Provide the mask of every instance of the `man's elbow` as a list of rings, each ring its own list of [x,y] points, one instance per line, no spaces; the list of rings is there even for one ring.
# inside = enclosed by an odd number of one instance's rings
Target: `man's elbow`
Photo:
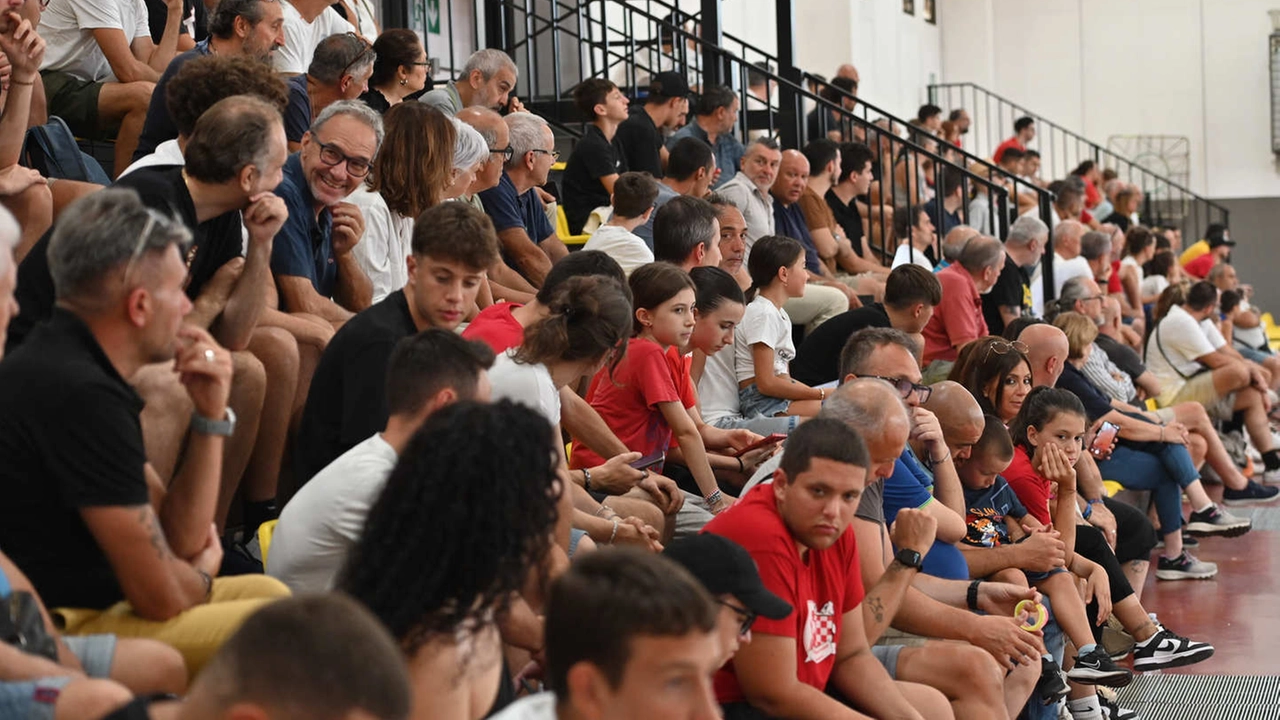
[[[182,595],[177,583],[167,583],[169,587],[162,589],[151,588],[144,592],[137,592],[125,595],[135,615],[145,620],[160,622],[165,622],[171,620],[191,607],[191,603]]]

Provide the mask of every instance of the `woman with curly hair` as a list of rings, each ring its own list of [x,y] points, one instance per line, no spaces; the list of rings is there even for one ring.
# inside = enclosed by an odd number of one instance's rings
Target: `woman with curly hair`
[[[410,441],[368,518],[363,537],[353,549],[337,586],[369,608],[397,639],[407,658],[414,695],[413,720],[477,720],[488,713],[499,694],[503,670],[502,643],[497,626],[507,615],[514,597],[531,582],[543,586],[557,507],[564,485],[550,423],[536,411],[507,400],[490,405],[464,401],[434,413]]]

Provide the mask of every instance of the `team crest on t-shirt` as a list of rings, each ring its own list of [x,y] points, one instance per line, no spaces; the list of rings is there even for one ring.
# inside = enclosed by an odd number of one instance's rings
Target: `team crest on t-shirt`
[[[836,634],[837,630],[833,603],[828,601],[819,609],[813,600],[807,601],[808,610],[803,635],[804,646],[806,651],[806,662],[820,663],[826,659],[836,654]]]

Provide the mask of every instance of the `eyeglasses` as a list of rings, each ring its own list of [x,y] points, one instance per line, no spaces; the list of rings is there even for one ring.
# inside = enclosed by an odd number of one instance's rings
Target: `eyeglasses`
[[[342,70],[338,77],[340,78],[349,74],[350,70],[361,65],[363,59],[373,52],[373,46],[369,41],[353,32],[349,32],[345,34],[356,39],[362,44],[362,49]]]
[[[514,154],[514,150],[513,146],[509,145],[504,148],[489,148],[489,152],[492,154],[499,154],[502,158],[503,162],[509,162],[512,158]]]
[[[163,229],[167,228],[173,219],[151,208],[146,208],[147,216],[146,222],[138,236],[138,238],[125,269],[122,281],[127,285],[136,266],[146,249],[158,224]]]
[[[739,636],[744,636],[749,633],[756,619],[756,614],[746,609],[723,600],[717,600],[718,604],[735,612],[741,619],[739,630]]]
[[[994,352],[998,355],[1004,355],[1013,350],[1024,355],[1030,350],[1027,345],[1019,341],[996,340],[989,343],[984,351],[983,362],[987,362],[992,352]]]
[[[871,376],[887,382],[895,388],[901,397],[905,400],[909,399],[912,393],[917,393],[919,403],[926,403],[931,396],[933,389],[929,386],[915,383],[905,378],[898,378],[879,376]]]
[[[1107,296],[1104,294],[1096,294],[1098,295],[1087,296],[1080,299],[1081,302],[1098,301],[1104,300]]]
[[[371,169],[371,160],[365,158],[348,156],[337,146],[333,144],[321,142],[317,138],[317,143],[320,149],[320,159],[326,166],[335,167],[345,162],[347,174],[358,178],[367,176]]]
[[[553,161],[558,161],[560,157],[560,152],[557,150],[549,150],[539,149],[535,148],[529,152],[535,153],[546,154],[552,157]]]

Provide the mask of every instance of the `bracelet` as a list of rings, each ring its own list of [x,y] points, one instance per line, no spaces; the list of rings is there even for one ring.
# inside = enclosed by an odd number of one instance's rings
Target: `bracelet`
[[[951,452],[949,446],[947,452],[943,458],[935,460],[930,457],[930,465],[935,466],[947,461],[951,458]]]
[[[612,510],[609,508],[602,502],[599,509],[595,512],[595,516],[599,517],[603,515],[607,511]]]
[[[973,580],[968,587],[966,598],[968,608],[972,611],[978,611],[978,590],[982,580]]]
[[[613,528],[609,539],[606,544],[608,545],[612,545],[616,537],[620,523],[619,519],[615,516],[612,520],[613,524]]]
[[[1083,519],[1088,520],[1091,518],[1092,512],[1092,502],[1087,502],[1086,506],[1082,512]]]
[[[709,495],[705,496],[704,500],[709,507],[715,507],[722,499],[722,492],[718,489]]]
[[[816,388],[818,389],[820,394],[820,399],[819,397],[820,402],[825,401],[825,388]]]
[[[739,473],[745,473],[745,466],[741,457],[741,456],[734,458],[737,460],[739,467]]]
[[[21,81],[14,79],[11,77],[9,81],[10,85],[30,86],[34,86],[34,81]]]
[[[584,489],[591,492],[591,474],[589,469],[583,467],[582,471],[584,476]]]

